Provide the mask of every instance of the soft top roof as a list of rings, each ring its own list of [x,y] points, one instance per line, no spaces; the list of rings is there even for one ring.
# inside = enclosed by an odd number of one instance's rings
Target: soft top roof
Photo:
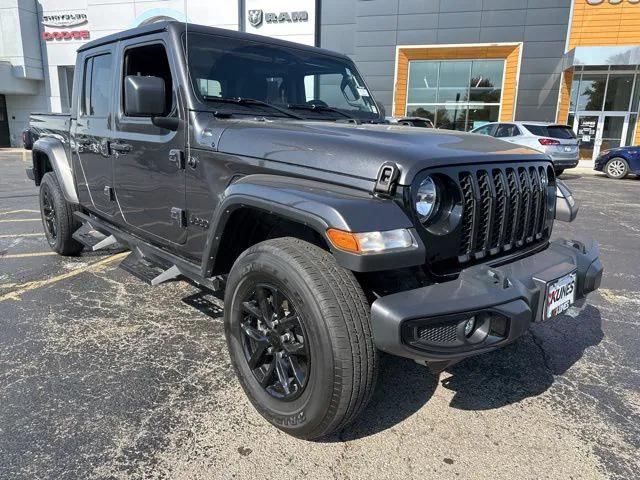
[[[269,37],[231,30],[175,21],[163,21],[147,25],[126,30],[109,35],[90,41],[79,48],[78,52],[85,51],[98,46],[116,42],[122,40],[151,34],[165,31],[172,32],[179,35],[187,29],[190,32],[194,32],[215,35],[264,43],[272,45],[299,49],[338,57],[347,58],[347,56],[339,53],[328,50],[273,38]]]

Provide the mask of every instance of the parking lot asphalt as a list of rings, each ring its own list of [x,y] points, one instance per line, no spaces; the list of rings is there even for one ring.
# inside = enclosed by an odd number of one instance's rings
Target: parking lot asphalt
[[[123,254],[111,251],[64,258],[50,254],[39,219],[37,189],[24,176],[29,154],[0,151],[0,478],[128,479],[291,478],[390,478],[556,479],[599,478],[631,479],[640,477],[640,317],[640,178],[615,181],[578,170],[563,176],[582,206],[578,218],[571,224],[556,223],[554,238],[581,232],[598,238],[605,272],[601,290],[590,296],[586,305],[545,323],[534,325],[522,339],[499,351],[466,360],[437,376],[407,360],[383,356],[380,380],[371,404],[352,427],[322,442],[305,442],[285,435],[268,424],[253,410],[236,380],[229,361],[220,316],[206,315],[188,304],[200,294],[189,282],[171,282],[152,288],[116,267]]]

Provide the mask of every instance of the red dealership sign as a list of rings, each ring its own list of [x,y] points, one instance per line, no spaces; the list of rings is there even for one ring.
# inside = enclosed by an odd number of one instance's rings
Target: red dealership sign
[[[43,39],[46,41],[57,40],[61,40],[78,39],[85,40],[90,38],[90,32],[87,30],[71,30],[68,31],[43,32]]]

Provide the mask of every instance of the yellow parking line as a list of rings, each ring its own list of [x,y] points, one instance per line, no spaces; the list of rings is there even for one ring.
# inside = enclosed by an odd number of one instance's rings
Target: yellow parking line
[[[4,223],[23,222],[29,222],[36,221],[40,222],[42,220],[39,218],[35,218],[37,219],[10,219],[0,220],[0,223]]]
[[[40,213],[40,211],[38,210],[25,209],[21,209],[19,210],[14,210],[10,211],[0,212],[0,215],[6,215],[20,213]]]
[[[24,233],[20,234],[6,234],[0,235],[0,239],[3,238],[7,238],[28,237],[37,237],[44,236],[44,233]]]
[[[110,256],[90,264],[48,279],[28,282],[21,285],[15,290],[0,296],[0,302],[8,300],[20,300],[20,298],[23,294],[35,289],[56,283],[63,280],[74,277],[84,272],[94,272],[102,270],[107,265],[123,258],[131,252],[126,251],[121,253]]]
[[[54,252],[34,252],[32,253],[25,253],[5,255],[0,255],[0,260],[3,259],[11,259],[20,258],[35,257],[55,255],[58,253]]]

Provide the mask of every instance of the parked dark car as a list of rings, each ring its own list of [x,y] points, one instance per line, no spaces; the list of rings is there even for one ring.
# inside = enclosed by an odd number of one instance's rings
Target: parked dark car
[[[594,170],[603,172],[609,177],[615,179],[621,179],[630,174],[640,175],[640,146],[629,146],[614,148],[601,152],[595,161]]]
[[[21,137],[22,138],[23,148],[27,150],[32,150],[33,145],[35,141],[34,135],[31,129],[27,128],[27,129],[23,130]]]
[[[65,256],[117,242],[133,251],[120,266],[154,285],[183,275],[205,289],[224,292],[224,326],[231,359],[243,388],[256,409],[276,427],[301,438],[318,438],[340,429],[357,417],[372,396],[377,376],[379,350],[411,359],[439,371],[463,359],[507,345],[523,335],[532,323],[556,317],[599,286],[602,273],[597,242],[585,236],[550,241],[555,219],[571,221],[578,210],[570,193],[556,177],[548,155],[488,137],[387,123],[351,59],[329,51],[260,36],[176,22],[154,24],[92,40],[80,48],[76,64],[71,115],[35,115],[31,124],[40,137],[33,146],[33,164],[27,173],[39,186],[42,220],[49,247]]]

